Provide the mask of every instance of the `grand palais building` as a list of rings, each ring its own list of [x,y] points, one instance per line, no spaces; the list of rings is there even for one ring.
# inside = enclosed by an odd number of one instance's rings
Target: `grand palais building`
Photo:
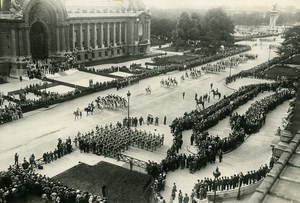
[[[11,68],[23,68],[26,60],[32,57],[40,59],[51,57],[59,57],[69,52],[75,54],[77,62],[83,62],[100,60],[127,55],[139,55],[149,52],[150,46],[150,22],[151,17],[150,13],[142,2],[138,0],[85,0],[83,4],[81,0],[50,0],[0,0],[0,70],[1,74],[8,73]]]

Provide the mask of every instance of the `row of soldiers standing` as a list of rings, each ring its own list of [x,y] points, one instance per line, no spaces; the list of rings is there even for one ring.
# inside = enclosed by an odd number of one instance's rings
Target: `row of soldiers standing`
[[[116,157],[123,151],[128,150],[131,146],[135,146],[144,149],[152,151],[156,150],[159,147],[163,145],[164,135],[158,135],[135,129],[135,130],[129,128],[117,126],[111,126],[105,126],[105,128],[101,127],[100,129],[97,125],[95,132],[93,131],[83,134],[79,132],[75,140],[75,144],[79,144],[80,151],[87,153],[92,152],[96,154],[101,155],[107,156]]]

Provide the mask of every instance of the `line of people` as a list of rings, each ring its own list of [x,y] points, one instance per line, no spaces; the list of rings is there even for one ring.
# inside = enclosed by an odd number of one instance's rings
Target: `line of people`
[[[259,93],[265,91],[276,91],[277,88],[290,88],[294,87],[294,80],[285,80],[287,81],[282,81],[274,83],[270,83],[256,84],[244,86],[240,88],[235,92],[225,98],[203,110],[195,110],[188,113],[186,112],[182,117],[178,117],[173,120],[170,126],[171,128],[171,132],[180,132],[184,130],[188,130],[193,128],[199,131],[207,130],[209,128],[213,126],[220,120],[231,114],[233,110],[255,97]]]
[[[149,162],[148,165],[147,172],[158,181],[159,174],[179,169],[189,168],[190,172],[193,173],[197,170],[199,170],[207,165],[207,163],[215,163],[217,155],[219,158],[219,162],[221,162],[223,157],[223,152],[235,149],[239,143],[244,142],[245,133],[242,131],[235,131],[229,134],[229,137],[221,139],[217,136],[211,136],[204,130],[209,128],[211,124],[207,125],[202,125],[202,124],[206,118],[225,108],[236,100],[240,102],[245,102],[256,96],[259,92],[268,91],[274,91],[280,87],[293,87],[293,82],[285,82],[269,84],[271,83],[255,85],[244,86],[236,92],[212,106],[202,111],[198,118],[192,115],[197,113],[194,110],[189,116],[186,112],[183,120],[188,125],[184,126],[178,126],[179,118],[175,119],[170,127],[174,135],[173,143],[172,147],[168,150],[166,158],[162,160],[160,164]],[[182,139],[182,131],[193,127],[193,133],[191,137],[191,146],[195,142],[199,149],[197,154],[187,156],[183,154],[178,154],[183,142]],[[215,116],[217,121],[230,114],[230,112],[235,108],[231,107],[224,113],[223,117]],[[197,119],[199,123],[194,123],[193,119]],[[241,104],[236,103],[236,108]],[[193,121],[194,125],[191,125]]]
[[[239,174],[235,174],[230,176],[225,176],[219,177],[215,179],[206,177],[204,179],[200,180],[198,179],[192,191],[194,197],[198,199],[202,200],[207,198],[207,192],[214,191],[234,190],[236,188],[253,184],[265,178],[270,169],[267,165],[263,165],[265,166],[262,166],[257,170],[248,171],[248,172],[244,174],[241,171]]]
[[[241,71],[237,74],[235,74],[231,76],[226,77],[225,82],[227,84],[228,84],[237,80],[235,79],[247,77],[262,78],[266,78],[266,73],[264,72],[274,65],[279,63],[288,59],[288,57],[286,56],[280,56],[282,57],[277,57],[272,59],[268,61],[258,65],[250,69]]]
[[[264,125],[267,113],[272,110],[285,101],[290,99],[294,97],[296,93],[297,92],[293,89],[284,89],[272,95],[266,97],[252,104],[249,109],[248,109],[244,115],[240,115],[236,113],[231,115],[230,116],[230,125],[233,131],[242,131],[247,134],[252,134],[258,132],[260,128]]]
[[[14,104],[10,102],[9,101],[8,105],[0,106],[0,124],[3,124],[8,122],[12,122],[13,120],[17,120],[23,118],[23,113],[20,105],[18,104]]]
[[[65,142],[61,141],[63,140],[59,138],[58,140],[57,149],[56,147],[52,153],[52,151],[48,152],[45,152],[42,157],[43,163],[46,164],[54,161],[61,158],[65,155],[72,153],[73,149],[72,145],[72,141],[70,137],[68,137]]]

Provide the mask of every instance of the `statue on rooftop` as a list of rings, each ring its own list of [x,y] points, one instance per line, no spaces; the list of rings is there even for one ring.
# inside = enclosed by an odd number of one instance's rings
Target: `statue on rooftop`
[[[127,9],[130,10],[134,10],[138,11],[146,9],[145,8],[145,4],[141,1],[143,0],[128,0],[128,5]]]

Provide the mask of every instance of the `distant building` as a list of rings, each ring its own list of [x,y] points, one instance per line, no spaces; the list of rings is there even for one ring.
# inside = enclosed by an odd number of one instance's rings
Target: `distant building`
[[[150,22],[151,16],[150,11],[146,10],[144,4],[139,0],[32,0],[0,0],[0,73],[11,68],[20,68],[25,65],[22,62],[25,57],[45,58],[62,56],[66,52],[72,52],[76,54],[76,58],[78,62],[82,62],[98,60],[126,55],[135,55],[144,54],[148,52],[150,48]]]

